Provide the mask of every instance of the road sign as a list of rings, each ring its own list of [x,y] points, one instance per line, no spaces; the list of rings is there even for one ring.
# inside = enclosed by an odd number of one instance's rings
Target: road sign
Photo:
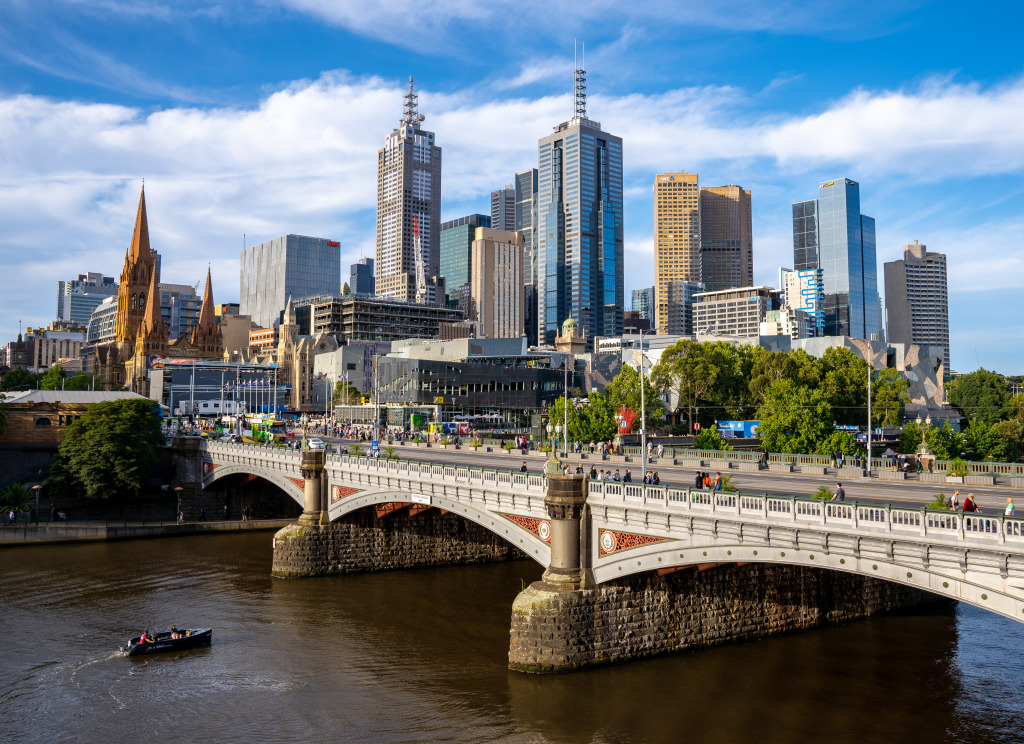
[[[375,440],[371,442],[371,451],[375,451],[379,450],[379,441]]]

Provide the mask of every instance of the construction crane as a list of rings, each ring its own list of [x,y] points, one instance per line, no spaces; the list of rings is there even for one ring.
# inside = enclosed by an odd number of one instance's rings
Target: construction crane
[[[427,302],[427,291],[425,273],[425,266],[423,258],[422,243],[418,221],[418,215],[413,215],[414,225],[413,235],[414,239],[415,263],[416,273],[416,302],[422,304]]]

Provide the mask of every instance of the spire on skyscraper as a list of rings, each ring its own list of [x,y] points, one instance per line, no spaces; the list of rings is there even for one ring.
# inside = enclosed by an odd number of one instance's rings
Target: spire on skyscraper
[[[416,125],[424,121],[425,117],[418,113],[418,94],[414,93],[413,80],[413,76],[410,76],[408,91],[405,96],[404,115],[399,124]]]
[[[586,95],[585,46],[585,42],[580,44],[580,54],[577,62],[575,54],[575,40],[574,42],[574,57],[575,105],[575,111],[574,118],[586,118]]]

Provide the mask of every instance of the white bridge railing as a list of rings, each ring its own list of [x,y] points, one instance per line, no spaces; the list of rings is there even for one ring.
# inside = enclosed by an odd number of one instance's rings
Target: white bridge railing
[[[588,500],[592,507],[608,506],[647,507],[671,513],[721,517],[738,521],[783,526],[805,526],[875,536],[922,537],[928,542],[959,544],[964,543],[1002,546],[1003,550],[1024,553],[1024,518],[957,512],[861,503],[824,501],[795,496],[786,497],[729,492],[701,491],[659,486],[593,481],[588,484]]]

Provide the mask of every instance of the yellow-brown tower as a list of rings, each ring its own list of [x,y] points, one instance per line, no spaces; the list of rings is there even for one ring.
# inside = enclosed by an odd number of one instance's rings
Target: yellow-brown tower
[[[193,329],[191,337],[191,344],[196,350],[200,358],[219,358],[223,356],[224,349],[222,336],[215,313],[213,300],[211,275],[209,267],[208,271],[200,314],[197,324]]]
[[[141,357],[144,370],[149,356],[154,355],[162,356],[167,354],[168,348],[168,328],[163,322],[161,314],[159,287],[155,271],[151,275],[146,307],[135,343],[135,355],[137,359]]]
[[[126,256],[118,291],[115,341],[134,346],[146,309],[148,297],[147,293],[156,273],[155,256],[150,246],[144,190],[144,186],[140,198],[132,240]],[[159,278],[155,276],[155,285],[158,289]],[[157,306],[159,313],[159,300]]]
[[[663,334],[669,332],[669,304],[670,284],[675,281],[701,282],[700,226],[698,196],[698,175],[683,172],[656,174],[654,186],[655,278],[655,325],[657,332]]]

